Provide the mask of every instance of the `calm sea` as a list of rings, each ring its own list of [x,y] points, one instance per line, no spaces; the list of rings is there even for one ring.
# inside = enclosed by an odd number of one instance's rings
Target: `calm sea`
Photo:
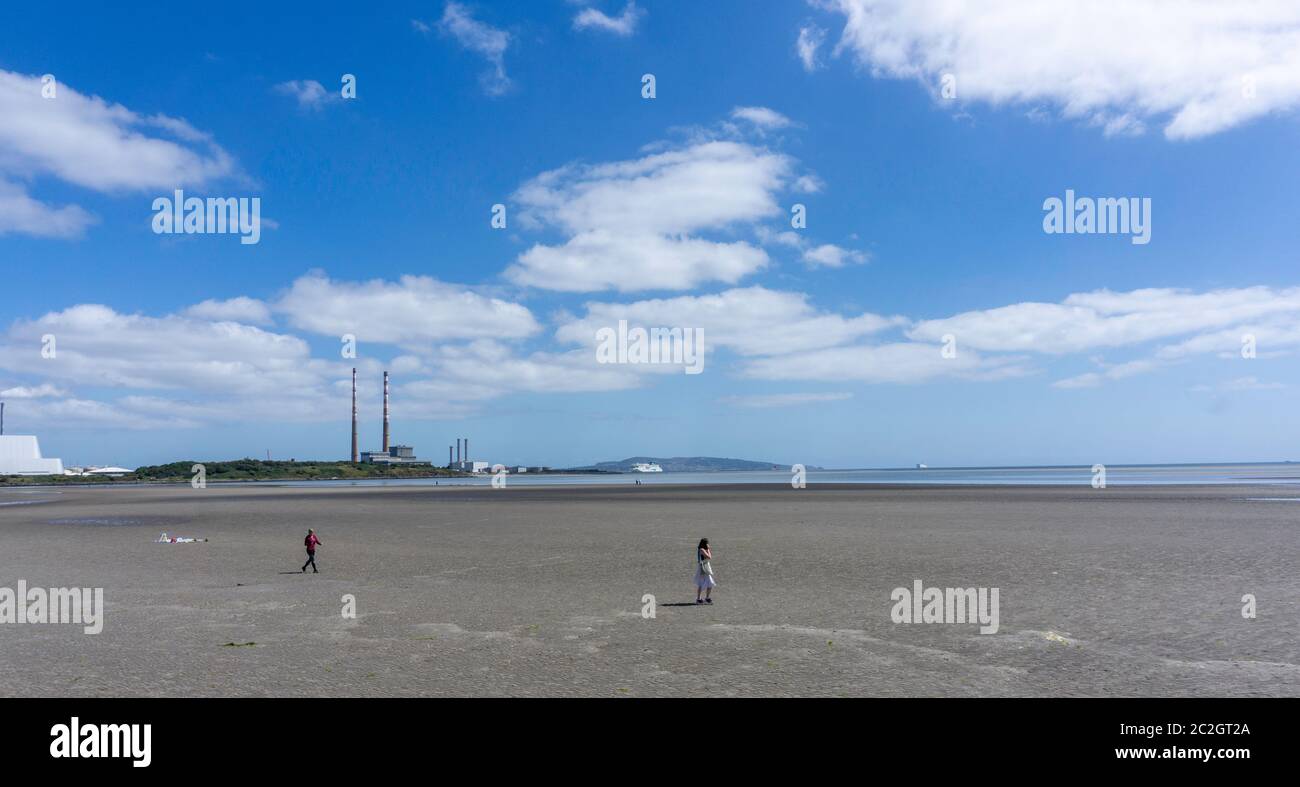
[[[1091,466],[1054,466],[1046,467],[936,468],[912,469],[809,470],[806,475],[806,483],[874,484],[1091,485],[1095,476]],[[1159,465],[1110,465],[1105,467],[1106,485],[1250,484],[1300,484],[1300,463],[1259,463],[1255,464]],[[791,483],[791,473],[780,471],[747,471],[743,472],[681,472],[574,475],[509,474],[507,481],[508,486],[600,485],[665,484],[708,484]],[[286,486],[489,486],[490,476],[460,479],[416,479],[290,482],[256,482]]]

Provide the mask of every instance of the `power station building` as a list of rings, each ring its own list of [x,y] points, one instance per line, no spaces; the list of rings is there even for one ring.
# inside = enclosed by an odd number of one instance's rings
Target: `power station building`
[[[486,472],[489,466],[488,462],[470,460],[468,438],[457,438],[453,455],[453,448],[449,445],[449,454],[448,469],[456,470],[464,472],[477,473]]]
[[[351,456],[352,462],[375,464],[411,466],[432,466],[429,460],[421,460],[415,456],[413,447],[405,445],[390,445],[389,392],[389,373],[385,370],[383,380],[383,450],[358,453],[358,425],[356,395],[356,369],[352,369],[352,427]]]
[[[44,458],[41,453],[38,441],[35,436],[17,435],[0,435],[0,475],[64,475],[64,469],[62,461],[56,458]]]
[[[414,449],[407,445],[390,445],[390,429],[389,406],[390,401],[389,374],[386,370],[383,374],[383,438],[382,449],[376,451],[358,452],[358,417],[356,375],[355,367],[352,371],[352,407],[351,462],[360,463],[407,466],[432,466],[432,461],[420,459],[414,455]],[[449,451],[447,468],[464,472],[477,473],[488,472],[489,462],[470,460],[468,438],[458,438],[454,447],[449,446]]]
[[[399,445],[392,445],[388,452],[363,452],[360,457],[362,463],[414,466],[431,466],[431,462],[427,460],[421,460],[414,455],[414,450],[411,446]]]

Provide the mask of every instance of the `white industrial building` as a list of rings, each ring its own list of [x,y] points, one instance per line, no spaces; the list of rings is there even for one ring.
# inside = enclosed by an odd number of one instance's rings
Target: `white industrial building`
[[[38,441],[35,436],[13,435],[0,435],[0,475],[64,475],[64,468],[61,460],[56,458],[42,458]]]

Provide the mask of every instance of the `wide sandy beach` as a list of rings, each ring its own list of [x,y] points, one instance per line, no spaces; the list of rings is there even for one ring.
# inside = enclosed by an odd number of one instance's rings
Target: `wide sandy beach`
[[[106,607],[103,632],[88,636],[79,625],[0,624],[0,695],[11,696],[995,696],[1300,696],[1300,503],[1250,499],[1300,496],[1300,491],[1274,487],[1081,487],[647,486],[476,488],[300,488],[212,485],[204,491],[181,486],[0,490],[0,587],[103,587]],[[1000,631],[990,636],[967,624],[894,624],[890,592],[920,579],[926,586],[999,588]],[[712,607],[694,606],[694,545],[702,535],[712,539],[718,585]],[[307,527],[321,534],[320,575],[299,575]],[[172,546],[154,543],[161,531],[212,540]],[[1245,593],[1257,597],[1258,618],[1241,616]],[[642,617],[644,594],[656,598],[655,618]],[[356,618],[341,615],[347,593],[356,598]]]

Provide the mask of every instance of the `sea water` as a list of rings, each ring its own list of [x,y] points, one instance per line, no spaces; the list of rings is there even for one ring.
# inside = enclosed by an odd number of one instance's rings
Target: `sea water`
[[[1091,485],[1096,477],[1092,465],[1073,466],[1013,467],[989,467],[807,470],[807,484],[1062,485]],[[1300,463],[1275,463],[1171,465],[1109,465],[1105,468],[1107,486],[1137,485],[1300,484]],[[789,484],[793,475],[788,471],[719,471],[604,474],[507,474],[506,486],[605,485],[633,485],[639,481],[645,485],[713,484]],[[491,486],[492,476],[483,475],[469,478],[373,479],[323,481],[248,482],[291,486]]]

